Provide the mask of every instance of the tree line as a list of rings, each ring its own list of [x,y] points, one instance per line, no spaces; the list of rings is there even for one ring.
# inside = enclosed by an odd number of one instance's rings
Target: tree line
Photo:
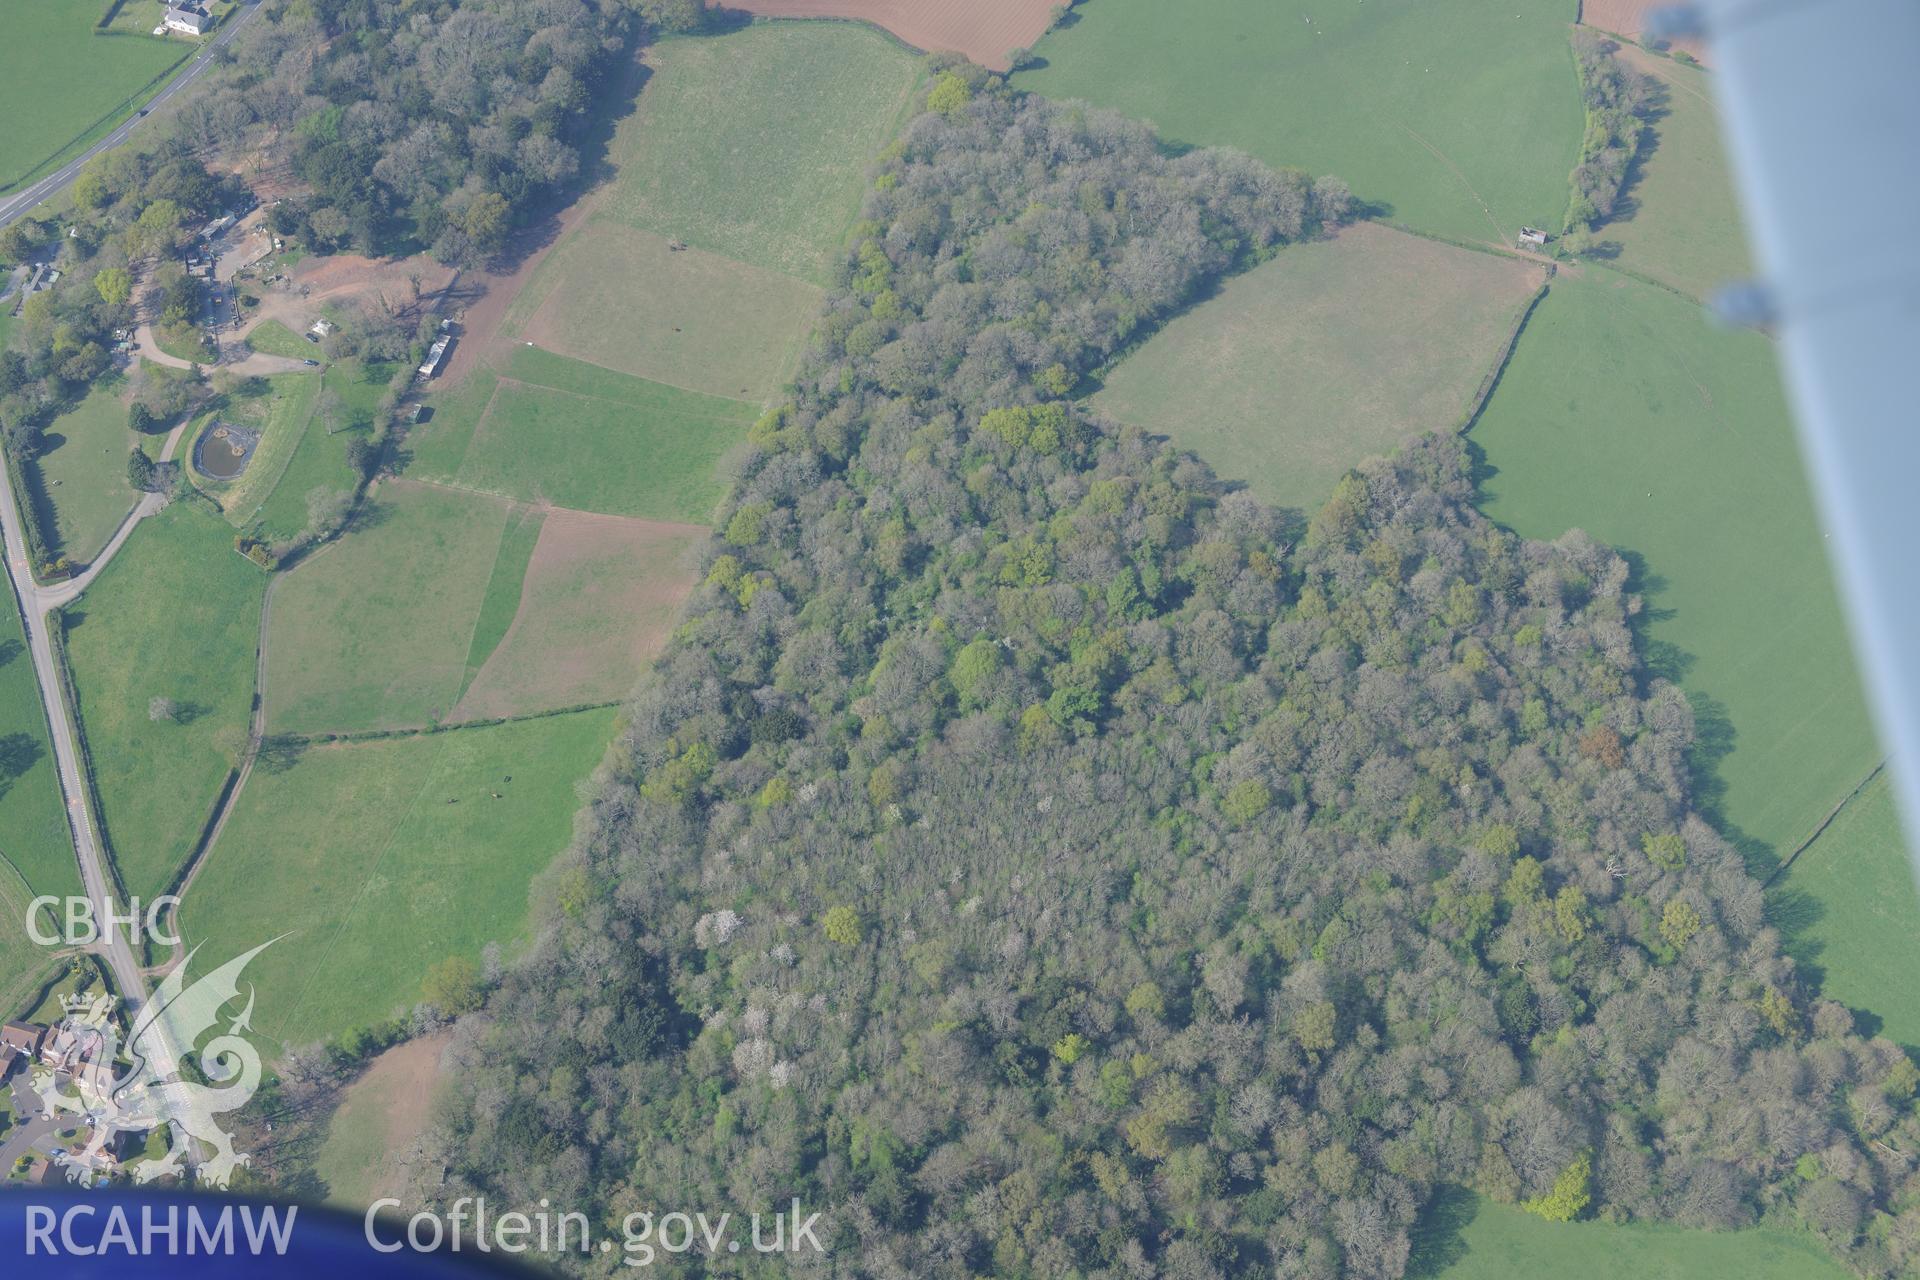
[[[1618,44],[1586,28],[1575,28],[1572,41],[1586,117],[1580,156],[1570,176],[1572,192],[1564,226],[1568,233],[1586,232],[1608,221],[1615,213],[1623,187],[1649,136],[1648,122],[1661,105],[1663,89],[1656,80],[1628,69],[1617,59]]]

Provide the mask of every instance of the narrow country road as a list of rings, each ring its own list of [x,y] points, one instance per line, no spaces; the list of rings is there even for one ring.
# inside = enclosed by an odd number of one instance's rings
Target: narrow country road
[[[144,494],[106,547],[85,572],[64,583],[42,587],[34,580],[20,505],[8,469],[0,465],[0,535],[3,539],[7,575],[25,622],[29,653],[50,728],[58,778],[86,896],[92,901],[96,921],[105,921],[107,907],[117,904],[92,813],[76,728],[51,636],[55,611],[81,594],[129,538],[137,524],[166,505],[161,494]],[[126,1007],[130,1025],[151,994],[137,956],[123,931],[112,929],[91,949],[109,964]],[[177,1077],[179,1054],[164,1030],[152,1048],[155,1068],[164,1079]],[[173,428],[162,451],[162,460],[170,460],[185,430],[185,424]]]
[[[68,187],[88,162],[96,156],[121,144],[141,124],[148,113],[162,105],[200,76],[211,64],[214,52],[231,42],[258,13],[261,7],[257,0],[250,3],[243,0],[216,36],[136,114],[120,124],[105,137],[58,170],[16,194],[0,199],[0,230]]]

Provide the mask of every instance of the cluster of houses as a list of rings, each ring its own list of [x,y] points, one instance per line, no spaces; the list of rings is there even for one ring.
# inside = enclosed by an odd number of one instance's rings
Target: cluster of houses
[[[73,1082],[97,1097],[111,1091],[115,1078],[114,1041],[101,1027],[70,1016],[54,1027],[23,1021],[9,1021],[0,1027],[0,1085],[9,1079],[17,1066],[30,1072],[36,1064],[55,1073],[57,1083]],[[84,1137],[67,1144],[55,1144],[51,1158],[35,1155],[25,1175],[28,1182],[49,1183],[67,1179],[69,1167],[77,1161],[87,1163],[87,1175],[106,1175],[125,1160],[143,1153],[146,1134],[116,1130],[102,1151],[88,1161]]]

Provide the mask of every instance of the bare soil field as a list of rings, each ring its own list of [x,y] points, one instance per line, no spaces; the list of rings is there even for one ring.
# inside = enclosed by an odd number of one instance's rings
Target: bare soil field
[[[331,1123],[329,1136],[318,1157],[333,1200],[358,1206],[395,1193],[404,1181],[403,1156],[425,1128],[443,1053],[452,1035],[448,1029],[402,1043],[377,1055],[359,1078],[348,1086]]]
[[[501,336],[522,337],[559,354],[693,391],[757,401],[771,396],[792,373],[805,330],[818,308],[823,291],[809,282],[692,247],[675,248],[669,239],[607,220],[596,220],[561,246],[547,271],[521,297],[536,306],[524,327],[516,330],[510,313]]]
[[[864,21],[876,25],[912,47],[928,51],[957,52],[996,72],[1009,70],[1007,54],[1016,48],[1031,47],[1046,31],[1055,0],[725,0],[719,7],[771,18],[834,18]]]
[[[628,693],[644,668],[664,647],[679,607],[697,581],[688,551],[706,530],[696,526],[553,509],[547,513],[524,578],[518,608],[506,632],[450,718],[454,721],[521,715],[557,707],[616,700]]]
[[[565,208],[552,225],[540,230],[541,241],[520,253],[511,268],[500,272],[469,273],[458,291],[465,308],[459,312],[460,341],[453,345],[453,353],[435,382],[441,390],[458,385],[481,360],[498,335],[511,307],[554,248],[568,241],[601,201],[601,192],[593,192]]]
[[[1580,23],[1617,35],[1640,40],[1648,14],[1670,0],[1582,0],[1579,19]],[[1681,39],[1668,42],[1668,47],[1674,51],[1687,53],[1703,65],[1712,66],[1712,59],[1707,46],[1694,39]]]
[[[416,280],[421,298],[440,292],[452,283],[458,272],[421,253],[401,259],[372,259],[353,253],[301,259],[289,272],[295,294],[302,288],[309,290],[304,300],[310,305],[326,299],[383,297],[401,309],[412,304]]]

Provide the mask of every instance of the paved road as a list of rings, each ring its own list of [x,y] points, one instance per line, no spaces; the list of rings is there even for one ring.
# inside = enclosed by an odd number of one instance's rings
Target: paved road
[[[65,695],[51,636],[54,612],[82,592],[126,542],[139,522],[165,505],[160,494],[144,494],[101,554],[74,580],[43,587],[34,582],[20,509],[8,469],[0,465],[0,536],[4,536],[6,572],[25,618],[29,652],[52,733],[55,761],[85,892],[95,905],[96,920],[104,920],[103,905],[115,901],[91,810],[72,712]],[[105,942],[92,948],[111,967],[131,1024],[150,995],[138,958],[123,931],[114,928]],[[178,1071],[178,1054],[171,1042],[153,1046],[156,1066],[166,1079]],[[170,459],[184,432],[184,423],[170,434],[161,458]]]
[[[161,106],[203,74],[210,65],[214,50],[226,46],[256,16],[262,6],[256,0],[244,1],[221,29],[179,74],[175,75],[146,105],[144,110],[124,122],[74,160],[19,193],[0,199],[0,230],[69,186],[85,165],[97,155],[120,145],[144,120],[145,114]]]

